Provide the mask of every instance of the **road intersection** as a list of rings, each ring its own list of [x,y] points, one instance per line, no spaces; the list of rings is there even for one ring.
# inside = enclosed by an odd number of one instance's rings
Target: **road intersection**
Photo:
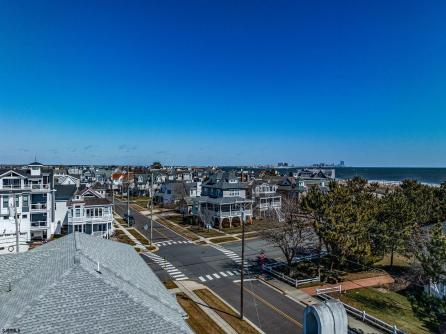
[[[161,280],[193,280],[206,286],[222,297],[225,301],[239,311],[240,291],[241,250],[240,241],[223,245],[201,245],[191,242],[174,231],[157,222],[155,217],[153,224],[153,242],[160,248],[156,253],[145,253],[141,255],[145,261],[154,271]],[[245,276],[244,294],[245,298],[245,316],[266,333],[301,333],[302,329],[304,305],[296,302],[262,281],[256,279],[254,274],[258,269],[257,258],[262,250],[274,258],[279,257],[280,252],[261,240],[248,240],[246,244],[246,260],[244,264]],[[131,208],[131,213],[135,219],[135,227],[148,238],[148,232],[143,228],[149,221],[148,217]],[[115,206],[115,211],[122,216],[127,210],[126,204],[118,201]]]

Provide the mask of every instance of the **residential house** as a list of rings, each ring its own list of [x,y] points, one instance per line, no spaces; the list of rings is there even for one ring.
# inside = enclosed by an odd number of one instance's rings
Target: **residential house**
[[[145,173],[136,173],[134,177],[134,182],[137,194],[140,196],[143,195],[152,196],[151,191],[151,174]]]
[[[54,186],[55,190],[55,221],[56,225],[55,234],[61,234],[63,228],[68,226],[68,203],[73,197],[78,188],[76,185],[70,184],[63,185],[61,184],[57,184]]]
[[[165,334],[193,334],[185,320],[187,315],[177,302],[174,296],[168,291],[150,268],[131,246],[110,240],[100,239],[81,233],[74,233],[52,241],[23,254],[9,254],[1,256],[0,265],[0,328],[23,333],[77,333],[94,334],[119,333],[138,334],[142,333]]]
[[[251,185],[251,197],[254,201],[254,211],[253,213],[256,218],[262,218],[268,210],[280,210],[282,205],[282,198],[278,192],[278,185],[274,183],[269,180],[254,180]]]
[[[80,179],[72,175],[60,174],[56,174],[58,175],[54,175],[55,184],[66,185],[75,185],[78,187],[80,187]]]
[[[160,189],[154,194],[154,203],[166,205],[178,204],[182,198],[187,197],[186,188],[186,183],[182,181],[167,181],[162,184]]]
[[[75,192],[73,198],[67,203],[68,211],[68,217],[67,221],[68,233],[77,232],[81,232],[97,236],[108,237],[113,231],[113,219],[112,208],[113,204],[107,199],[102,197],[101,194],[90,188],[86,188],[81,190],[79,189]]]
[[[247,185],[239,180],[234,173],[224,172],[218,172],[209,177],[209,179],[203,182],[201,195],[197,200],[197,204],[193,211],[194,215],[198,216],[204,224],[210,224],[217,228],[239,226],[242,221],[252,223],[252,200],[246,197],[246,191]]]
[[[40,163],[34,162],[23,168],[0,170],[0,253],[14,252],[16,245],[16,220],[19,226],[20,251],[27,250],[27,243],[34,240],[47,240],[53,235],[55,230],[54,217],[54,191],[52,181],[52,171],[47,169]]]
[[[186,196],[180,200],[179,204],[180,212],[184,215],[192,215],[193,208],[195,201],[196,203],[195,199],[201,196],[201,186],[202,182],[190,182],[192,183],[187,183],[185,184],[185,188]]]

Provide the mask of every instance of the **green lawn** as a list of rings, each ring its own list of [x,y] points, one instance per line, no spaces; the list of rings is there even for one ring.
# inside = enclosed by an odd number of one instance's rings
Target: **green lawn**
[[[422,319],[417,318],[412,310],[410,302],[405,295],[399,293],[373,288],[363,288],[365,289],[350,290],[352,291],[335,296],[345,303],[351,305],[360,310],[364,310],[368,313],[386,322],[391,325],[395,324],[399,328],[407,332],[407,333],[416,334],[431,333],[426,326]]]

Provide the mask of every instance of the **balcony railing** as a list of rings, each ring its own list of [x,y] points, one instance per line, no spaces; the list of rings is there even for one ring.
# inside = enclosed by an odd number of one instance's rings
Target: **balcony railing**
[[[35,227],[42,228],[42,227],[46,228],[47,226],[47,222],[45,221],[32,221],[31,223],[31,227]]]
[[[48,184],[26,184],[22,186],[21,184],[2,184],[0,188],[0,189],[7,190],[31,190],[29,189],[38,190],[45,190],[50,188],[50,185]]]
[[[243,211],[242,210],[238,211],[217,211],[215,212],[215,216],[220,217],[234,217],[238,216],[240,217],[242,216],[242,212],[244,212],[245,216],[250,215],[252,215],[252,211],[251,210],[247,210]]]
[[[31,187],[31,189],[36,190],[40,189],[42,190],[49,189],[49,184],[32,184]]]
[[[34,203],[36,204],[31,204],[31,209],[34,210],[46,210],[47,208],[47,204],[45,203]]]

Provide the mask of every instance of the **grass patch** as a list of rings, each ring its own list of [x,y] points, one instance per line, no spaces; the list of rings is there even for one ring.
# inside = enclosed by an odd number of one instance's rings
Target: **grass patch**
[[[267,221],[263,220],[253,220],[253,224],[246,224],[245,227],[245,233],[248,232],[258,232],[268,227],[269,225]],[[225,228],[224,227],[223,231],[229,234],[238,234],[242,233],[242,226],[237,226],[239,227]]]
[[[137,245],[122,231],[120,230],[115,230],[114,234],[113,239],[119,242],[123,243],[133,246]]]
[[[205,312],[194,302],[188,298],[185,294],[181,293],[182,294],[177,294],[177,301],[190,317],[186,320],[190,326],[196,334],[206,334],[210,333],[221,334],[226,334]]]
[[[212,239],[209,241],[215,244],[231,241],[235,241],[239,240],[233,237],[220,237],[222,238],[218,238]]]
[[[181,227],[176,224],[165,218],[161,218],[156,221],[160,223],[175,231],[175,232],[192,241],[200,239],[197,235],[186,229]]]
[[[375,289],[377,288],[365,288],[363,289],[357,289],[335,296],[345,303],[355,307],[360,310],[363,310],[372,315],[386,322],[391,325],[395,324],[399,328],[409,333],[417,334],[420,333],[430,333],[424,322],[416,316],[412,309],[411,304],[406,296],[400,293]]]
[[[183,217],[180,215],[169,215],[169,216],[165,218],[176,224],[184,224]]]
[[[128,232],[133,235],[136,239],[144,245],[149,244],[149,240],[144,236],[137,230],[134,228],[130,228],[132,229],[128,229]]]
[[[213,237],[222,236],[226,234],[214,229],[208,229],[195,227],[190,229],[197,234],[201,236],[206,238]]]
[[[165,280],[167,281],[163,281],[164,286],[168,289],[174,289],[178,287],[173,280]]]
[[[128,227],[128,225],[124,219],[120,218],[115,218],[116,221],[124,227]]]
[[[214,310],[222,318],[238,333],[251,334],[259,334],[259,332],[248,323],[239,319],[239,315],[233,309],[229,307],[210,291],[206,289],[201,289],[199,290],[195,290],[196,295],[200,298]]]

